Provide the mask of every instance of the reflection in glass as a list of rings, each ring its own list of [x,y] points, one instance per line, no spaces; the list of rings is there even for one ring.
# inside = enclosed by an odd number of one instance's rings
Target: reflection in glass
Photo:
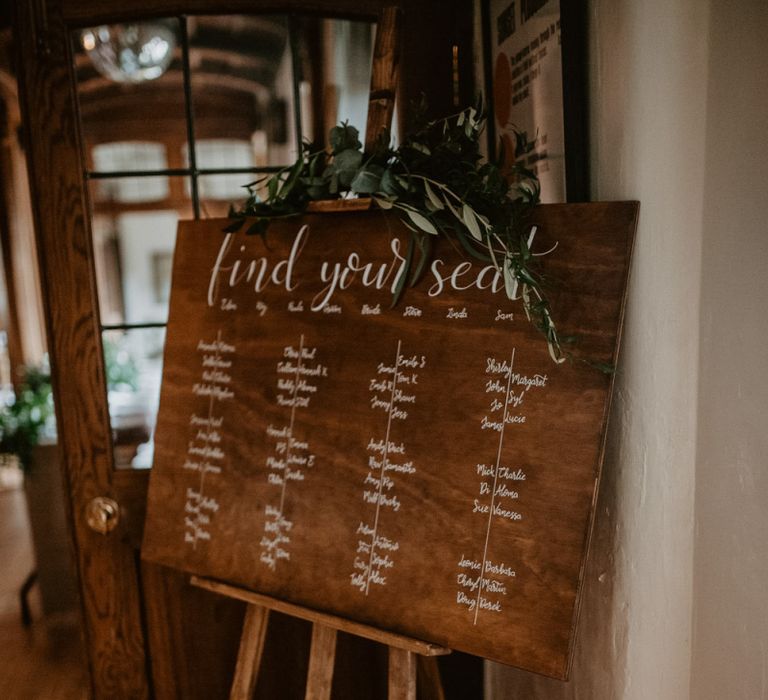
[[[254,151],[250,142],[242,140],[230,139],[207,139],[196,142],[198,163],[205,162],[205,168],[216,169],[230,169],[253,168],[255,164]],[[254,180],[257,176],[253,174],[243,173],[234,173],[218,175],[203,175],[198,178],[198,188],[200,199],[204,201],[218,201],[231,202],[237,200],[242,200],[248,195],[243,186]],[[188,156],[185,148],[185,162]],[[211,215],[204,210],[206,217]]]
[[[162,371],[162,355],[165,336],[165,328],[150,328],[121,331],[105,331],[102,335],[107,381],[108,397],[113,444],[114,461],[117,468],[149,468],[152,464],[154,446],[153,439],[159,400]]]
[[[100,144],[122,141],[162,141],[168,149],[168,167],[175,168],[180,167],[180,143],[186,143],[186,123],[181,52],[178,47],[174,50],[169,47],[167,70],[157,78],[140,82],[117,82],[114,75],[105,75],[103,69],[96,66],[83,45],[83,36],[88,46],[95,41],[104,27],[95,27],[85,30],[77,30],[72,33],[72,44],[86,163],[89,170],[94,170],[91,148]],[[180,36],[180,30],[177,18],[152,21],[173,36]],[[125,169],[148,170],[155,167],[154,163],[141,157],[128,163]],[[173,152],[179,153],[173,160]]]
[[[170,65],[177,42],[174,23],[158,20],[138,23],[104,25],[83,30],[81,34],[81,43],[96,69],[105,77],[118,83],[135,83],[159,78]]]
[[[162,201],[168,198],[170,193],[168,177],[164,176],[155,176],[151,177],[96,180],[97,196],[98,202],[123,203],[127,204],[155,202]]]
[[[179,215],[174,211],[157,211],[124,213],[115,217],[95,216],[92,223],[98,290],[102,323],[106,325],[148,323],[161,323],[167,320],[171,264]]]
[[[251,144],[253,164],[258,167],[284,165],[294,161],[297,154],[297,138],[295,133],[292,64],[287,18],[279,16],[198,16],[189,18],[191,78],[196,140],[200,142],[209,139],[234,139]],[[220,161],[211,152],[203,149],[196,154],[198,168],[220,167]]]
[[[200,178],[201,214],[205,218],[227,217],[231,205],[236,209],[241,209],[248,195],[245,185],[265,176],[264,174],[252,173],[244,174],[208,175]]]
[[[297,77],[301,99],[301,117],[303,138],[319,146],[326,145],[329,130],[341,121],[348,121],[359,129],[363,138],[366,124],[372,61],[373,39],[376,25],[367,22],[300,17],[296,19],[297,47]]]
[[[92,159],[95,171],[100,172],[136,170],[165,170],[168,166],[165,144],[147,141],[116,141],[95,145],[92,150]]]
[[[178,219],[191,217],[191,207],[185,184],[188,178],[176,177],[163,178],[168,182],[169,195],[159,203],[140,201],[128,204],[99,198],[105,184],[111,187],[131,182],[146,195],[146,181],[153,178],[119,178],[91,181],[92,205],[91,225],[98,297],[101,321],[105,325],[163,323],[167,320],[171,265]]]
[[[326,117],[323,134],[323,140],[331,128],[342,121],[347,121],[358,128],[360,132],[360,140],[364,143],[371,76],[373,41],[376,26],[370,23],[344,20],[323,20],[324,52],[324,62],[325,66],[323,92],[326,102],[324,109]]]

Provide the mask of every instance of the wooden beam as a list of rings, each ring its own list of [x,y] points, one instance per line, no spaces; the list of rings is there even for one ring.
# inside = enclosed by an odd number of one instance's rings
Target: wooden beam
[[[365,152],[371,152],[382,134],[391,129],[396,94],[398,85],[401,14],[399,7],[391,6],[383,9],[378,24],[374,49],[365,142]]]
[[[432,643],[389,632],[333,615],[283,601],[214,580],[194,576],[190,579],[192,584],[223,595],[257,605],[301,619],[326,625],[335,629],[400,649],[427,656],[437,656],[449,654],[451,650]]]
[[[389,654],[388,693],[388,700],[416,700],[416,655],[412,652],[406,650],[390,647]]]
[[[310,658],[305,700],[330,700],[332,687],[337,635],[337,630],[320,623],[314,623],[313,627]]]
[[[264,646],[269,615],[269,609],[256,604],[249,604],[247,608],[236,666],[234,679],[230,695],[230,700],[251,700],[255,687]]]

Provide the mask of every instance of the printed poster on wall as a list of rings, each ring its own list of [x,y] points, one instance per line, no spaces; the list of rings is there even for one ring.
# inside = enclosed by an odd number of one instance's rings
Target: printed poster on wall
[[[512,163],[512,156],[535,173],[540,180],[542,203],[564,202],[566,197],[561,29],[559,0],[490,0],[489,7],[493,81],[494,120],[497,134],[495,148],[502,142],[507,162]],[[528,143],[524,147],[516,143],[514,128],[524,135]]]

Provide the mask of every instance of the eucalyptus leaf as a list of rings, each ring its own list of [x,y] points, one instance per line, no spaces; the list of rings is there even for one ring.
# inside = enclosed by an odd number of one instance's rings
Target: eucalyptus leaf
[[[341,185],[347,187],[351,184],[362,162],[362,154],[359,150],[346,149],[337,154],[333,161],[333,167]]]
[[[515,274],[506,261],[505,262],[503,268],[503,272],[505,287],[505,291],[507,296],[510,300],[514,300],[518,287],[518,280]]]
[[[429,200],[432,204],[435,210],[440,210],[444,209],[444,205],[440,198],[436,195],[427,179],[423,179],[425,191]]]
[[[392,170],[388,167],[384,172],[381,178],[380,187],[382,192],[388,195],[396,195],[398,190],[397,185]]]
[[[345,122],[340,125],[332,128],[329,135],[329,139],[333,154],[337,155],[346,150],[358,150],[363,146],[359,140],[359,130]]]
[[[350,183],[350,189],[359,194],[371,194],[380,191],[381,179],[381,168],[376,168],[376,166],[369,166],[371,167],[360,169]]]
[[[373,198],[376,203],[381,209],[388,210],[392,209],[394,201],[382,196],[374,196]]]
[[[412,264],[414,245],[414,237],[418,234],[412,233],[409,240],[406,254],[402,269],[402,273],[398,278],[393,294],[393,300],[390,308],[394,308],[398,301],[402,293],[409,275],[409,272]]]
[[[427,233],[434,235],[438,234],[437,230],[431,222],[422,214],[412,209],[405,209],[406,213],[411,220],[418,228]]]
[[[474,213],[471,207],[466,204],[462,204],[462,219],[473,238],[482,242],[483,239]]]

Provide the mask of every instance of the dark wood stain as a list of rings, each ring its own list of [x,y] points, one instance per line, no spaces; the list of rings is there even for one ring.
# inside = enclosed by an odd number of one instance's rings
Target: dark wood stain
[[[474,288],[429,296],[436,279],[430,271],[390,310],[390,291],[362,285],[363,273],[329,300],[334,313],[309,308],[323,286],[318,276],[323,263],[344,263],[353,252],[361,262],[393,263],[392,237],[406,241],[408,234],[396,218],[376,211],[315,215],[272,225],[265,240],[236,233],[223,259],[212,306],[207,301],[212,269],[223,242],[224,220],[181,223],[176,252],[161,401],[143,552],[148,560],[245,587],[273,597],[558,678],[567,676],[578,598],[602,456],[612,378],[581,362],[554,365],[540,336],[525,319],[521,303]],[[532,218],[538,227],[533,249],[540,254],[541,268],[557,284],[552,293],[553,314],[563,333],[579,335],[577,353],[591,360],[615,362],[637,204],[542,205]],[[292,270],[293,292],[273,283],[254,294],[254,281],[228,287],[231,266],[238,260],[243,275],[250,261],[264,258],[269,274],[278,262],[287,259],[297,231],[306,224],[310,232]],[[469,286],[480,270],[440,240],[436,254],[443,277],[460,265],[459,286]],[[392,482],[378,482],[376,441],[389,436],[389,462],[416,469],[388,469]],[[385,563],[372,566],[363,523],[391,542],[375,546]],[[392,370],[399,350],[403,395],[392,404]],[[500,573],[486,572],[478,592],[476,570],[459,562],[507,567]],[[490,504],[494,481],[501,513],[473,512]],[[216,431],[189,426],[200,418],[222,420]],[[214,357],[231,363],[216,377],[208,363]],[[222,469],[200,479],[199,465],[206,461]],[[184,522],[205,502],[196,530]],[[288,435],[298,443],[286,468],[286,447]],[[233,391],[231,398],[212,399],[212,389]],[[209,349],[216,338],[235,349],[217,351]],[[270,556],[280,548],[288,555],[271,566]],[[359,591],[352,576],[363,571],[365,586]],[[296,388],[295,377],[305,377],[309,387]],[[306,354],[301,364],[292,355],[302,348]],[[375,570],[387,581],[369,583]],[[288,469],[296,479],[279,481]],[[303,311],[287,310],[301,301]],[[392,406],[409,414],[402,420]],[[504,404],[492,410],[495,396]],[[289,539],[276,543],[275,532]]]

